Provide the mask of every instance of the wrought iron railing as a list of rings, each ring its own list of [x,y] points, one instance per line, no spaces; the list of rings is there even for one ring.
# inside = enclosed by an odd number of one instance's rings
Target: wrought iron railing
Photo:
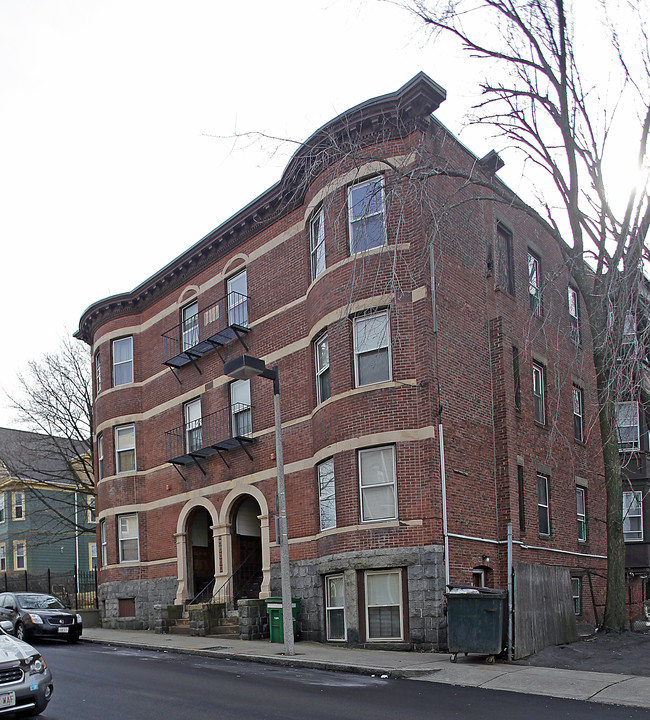
[[[261,569],[250,570],[249,562],[255,553],[250,553],[217,590],[213,591],[215,582],[213,578],[186,604],[191,605],[202,603],[219,604],[224,605],[228,608],[234,608],[237,600],[252,595],[258,595],[263,577]]]

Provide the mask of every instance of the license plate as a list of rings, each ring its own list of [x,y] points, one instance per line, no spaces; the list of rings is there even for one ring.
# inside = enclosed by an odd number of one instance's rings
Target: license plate
[[[11,707],[16,705],[16,699],[15,692],[0,694],[0,707]]]
[[[59,627],[58,629],[58,633],[68,633],[69,629],[68,627]]]

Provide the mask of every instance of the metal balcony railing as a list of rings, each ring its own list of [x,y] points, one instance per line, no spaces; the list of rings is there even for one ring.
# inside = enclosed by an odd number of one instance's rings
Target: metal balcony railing
[[[241,403],[237,403],[166,432],[167,461],[176,465],[185,465],[202,460],[214,454],[240,447],[252,441],[252,407]]]
[[[200,358],[207,353],[223,346],[235,339],[241,339],[248,331],[248,296],[233,291],[212,305],[189,317],[169,330],[162,334],[163,346],[163,363],[173,368],[180,368]]]

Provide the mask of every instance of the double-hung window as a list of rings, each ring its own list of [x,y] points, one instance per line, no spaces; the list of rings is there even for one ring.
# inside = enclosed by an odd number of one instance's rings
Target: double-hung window
[[[134,379],[133,368],[133,338],[131,336],[112,341],[113,356],[113,386],[119,386],[125,384],[132,383]]]
[[[639,407],[637,402],[626,402],[616,403],[615,407],[616,415],[616,425],[618,440],[619,450],[623,452],[640,450],[640,442]]]
[[[366,251],[386,244],[386,237],[384,217],[384,183],[382,177],[377,177],[365,182],[352,185],[348,191],[348,203],[350,250],[352,255]]]
[[[355,317],[353,327],[354,347],[355,386],[358,387],[390,380],[392,371],[391,366],[390,337],[390,325],[388,312],[384,311]]]
[[[534,412],[534,419],[536,423],[544,425],[546,421],[545,406],[545,369],[543,365],[533,361],[533,390]]]
[[[238,380],[230,384],[231,415],[232,429],[233,437],[242,437],[249,436],[252,432],[252,421],[250,387],[250,380]]]
[[[97,543],[89,543],[88,546],[89,566],[89,570],[93,571],[97,569]]]
[[[1,493],[0,494],[0,523],[4,523],[6,521],[5,500],[5,493],[3,492]]]
[[[587,538],[586,509],[586,490],[582,487],[576,487],[577,517],[578,540],[584,542]]]
[[[310,223],[310,246],[311,274],[312,280],[316,278],[323,273],[326,267],[325,248],[325,233],[323,212],[321,208],[313,217]]]
[[[642,491],[628,491],[623,493],[623,531],[624,541],[643,541],[643,495]]]
[[[550,518],[549,497],[548,478],[545,474],[537,473],[538,499],[538,513],[539,533],[542,535],[550,535]]]
[[[26,559],[26,543],[23,541],[15,541],[14,544],[14,570],[27,570]]]
[[[95,384],[96,396],[101,392],[101,370],[100,353],[98,350],[95,356]]]
[[[100,523],[100,531],[101,553],[101,562],[103,568],[108,564],[107,557],[107,542],[106,523],[103,519]]]
[[[358,451],[360,493],[361,521],[366,522],[393,519],[397,518],[397,498],[395,456],[395,448],[391,446],[366,449]]]
[[[529,302],[532,313],[538,317],[542,317],[541,279],[540,266],[540,260],[536,255],[529,251],[527,256],[528,274]]]
[[[572,596],[575,616],[579,616],[581,613],[581,577],[571,576]]]
[[[102,480],[104,476],[104,462],[103,439],[103,435],[99,434],[97,438],[97,460],[98,476],[98,480]]]
[[[513,295],[515,290],[514,284],[513,259],[513,237],[511,231],[504,225],[500,222],[497,223],[496,241],[497,283],[500,288]]]
[[[579,305],[579,298],[577,290],[569,285],[568,287],[568,310],[570,322],[570,336],[572,341],[576,344],[580,344],[580,328]]]
[[[336,527],[336,506],[335,487],[334,464],[333,457],[317,465],[319,503],[320,525],[320,531]]]
[[[574,439],[579,442],[584,442],[584,422],[583,399],[584,395],[583,390],[580,386],[574,384],[572,387],[573,407],[574,433]]]
[[[4,572],[7,570],[6,561],[6,544],[1,542],[0,547],[0,572]]]
[[[317,401],[318,405],[329,398],[331,394],[328,335],[326,332],[315,341],[314,346],[316,381]]]
[[[342,574],[328,576],[325,578],[326,600],[326,616],[327,640],[346,640],[345,604],[344,577]]]
[[[128,425],[120,426],[115,428],[115,444],[116,466],[116,473],[133,472],[136,468],[136,458],[135,427],[132,423]]]
[[[136,513],[118,516],[119,563],[139,561],[139,538],[138,517]]]
[[[182,326],[181,330],[182,338],[182,350],[185,351],[199,344],[199,327],[198,304],[196,301],[186,306],[181,310],[182,320]]]
[[[191,402],[186,403],[184,407],[186,446],[186,452],[191,453],[203,448],[202,418],[201,403],[201,399],[199,398]]]
[[[400,569],[392,571],[366,571],[365,576],[366,619],[367,637],[368,641],[393,640],[401,640],[403,636],[402,585]]]
[[[248,315],[247,274],[245,270],[228,279],[227,283],[228,321],[230,326],[239,325],[237,326],[248,327]]]
[[[87,498],[87,522],[90,524],[96,524],[96,499],[94,495],[88,495]]]
[[[20,491],[21,492],[13,492],[13,520],[23,520],[25,517],[25,503],[24,492]]]

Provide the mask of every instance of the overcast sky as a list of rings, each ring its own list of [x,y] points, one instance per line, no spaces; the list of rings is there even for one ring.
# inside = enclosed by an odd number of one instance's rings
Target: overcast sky
[[[272,146],[232,139],[235,133],[255,131],[301,140],[342,111],[369,98],[394,91],[422,70],[447,90],[448,99],[436,114],[480,157],[493,147],[493,141],[476,133],[461,133],[462,118],[484,69],[461,61],[461,51],[439,41],[432,44],[410,15],[392,5],[371,0],[249,0],[231,3],[214,0],[0,0],[0,234],[3,341],[0,356],[0,387],[15,393],[15,375],[26,369],[27,362],[59,347],[61,337],[75,331],[84,308],[107,296],[131,290],[278,180],[293,148],[274,154]],[[0,396],[0,426],[18,426],[4,398]],[[505,170],[500,175],[517,188]]]

